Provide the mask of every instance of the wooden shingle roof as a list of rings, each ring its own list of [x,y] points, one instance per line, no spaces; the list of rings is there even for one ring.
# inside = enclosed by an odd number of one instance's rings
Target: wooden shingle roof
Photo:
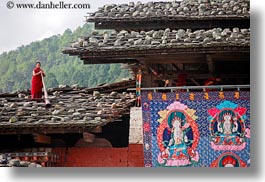
[[[54,88],[49,90],[49,97],[52,107],[47,109],[43,102],[39,103],[30,99],[29,92],[19,92],[11,94],[5,93],[0,94],[0,134],[31,134],[35,132],[47,134],[50,133],[73,133],[88,132],[97,126],[102,126],[114,121],[120,120],[123,114],[129,113],[130,107],[134,105],[135,97],[134,93],[125,93],[114,92],[102,93],[104,92],[83,88],[70,88],[66,87],[64,88]],[[128,87],[130,87],[131,80],[126,82]],[[112,86],[106,84],[105,89]]]
[[[155,31],[155,30],[136,32],[138,31],[131,31],[131,32],[124,30],[118,32],[114,31],[110,32],[99,33],[95,31],[90,35],[80,39],[69,47],[64,49],[63,53],[75,56],[77,56],[87,64],[106,63],[112,63],[116,62],[127,63],[132,63],[141,58],[155,55],[155,57],[161,56],[166,58],[167,55],[173,55],[186,53],[204,53],[227,52],[249,52],[250,42],[250,29],[231,28],[217,28],[206,30],[205,29],[193,31],[190,29],[171,29],[167,28],[167,29]]]
[[[155,2],[151,1],[147,3],[136,2],[138,3],[131,2],[127,4],[107,4],[99,8],[98,11],[91,13],[87,17],[87,22],[95,22],[96,29],[114,29],[118,30],[127,29],[135,30],[148,29],[171,28],[179,27],[180,28],[189,28],[196,29],[203,28],[226,27],[236,26],[242,28],[251,24],[249,23],[250,17],[250,0],[184,0],[182,1],[167,1]]]

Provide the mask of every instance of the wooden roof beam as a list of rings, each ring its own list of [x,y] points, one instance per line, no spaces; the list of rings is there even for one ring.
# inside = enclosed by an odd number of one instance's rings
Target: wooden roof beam
[[[211,56],[212,55],[206,55],[206,59],[207,61],[208,67],[210,74],[213,74],[215,71],[215,65],[213,60]]]
[[[193,78],[188,78],[197,86],[202,86]]]
[[[178,71],[180,71],[180,68],[178,67],[179,66],[174,63],[172,63],[172,66]]]
[[[167,18],[161,19],[156,18],[154,19],[149,18],[143,19],[130,19],[113,20],[109,18],[97,20],[98,19],[89,18],[88,17],[87,22],[91,22],[91,21],[95,22],[95,28],[98,29],[112,29],[121,30],[125,29],[130,30],[148,30],[153,29],[155,30],[169,28],[174,29],[177,27],[183,29],[194,29],[192,30],[201,29],[209,29],[218,27],[225,28],[232,28],[236,27],[243,28],[249,28],[250,26],[250,17],[242,17],[244,18],[239,17],[219,18],[216,22],[215,20],[214,22],[212,18],[204,18],[198,19],[198,17],[195,19],[188,18],[182,17],[178,17],[180,18],[165,19]]]
[[[207,79],[212,76],[211,74],[207,73],[190,73],[187,75],[187,79],[193,79],[191,78],[202,79]],[[249,77],[249,75],[247,74],[220,74],[219,76],[222,78],[231,79],[229,78],[238,79],[245,79]],[[154,77],[154,80],[160,80],[171,79],[176,78],[177,80],[179,72],[174,74],[163,75],[159,77]]]
[[[92,59],[94,58],[87,59],[83,57],[80,59],[82,59],[84,64],[105,64],[120,63],[135,63],[139,62],[135,59],[121,59],[123,58],[119,59],[118,58],[116,59],[107,59],[109,58],[103,59]]]

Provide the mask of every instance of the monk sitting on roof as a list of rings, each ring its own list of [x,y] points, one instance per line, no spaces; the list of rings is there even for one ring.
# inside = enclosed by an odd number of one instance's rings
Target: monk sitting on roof
[[[33,70],[32,79],[31,96],[31,98],[35,100],[40,101],[40,100],[42,97],[42,92],[43,84],[41,74],[44,76],[45,76],[45,74],[43,70],[41,68],[41,64],[38,60],[38,62],[36,62],[36,66]]]
[[[222,78],[216,77],[210,77],[212,78],[208,78],[204,83],[204,86],[213,86],[211,85],[215,86],[213,85],[219,85],[222,80],[220,79]],[[209,90],[213,91],[213,89],[206,88],[205,90],[207,91],[211,91]]]

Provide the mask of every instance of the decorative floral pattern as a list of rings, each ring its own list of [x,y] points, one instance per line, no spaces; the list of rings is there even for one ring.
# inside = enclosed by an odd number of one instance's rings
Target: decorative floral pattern
[[[234,153],[230,152],[226,152],[224,153],[217,158],[217,159],[212,162],[211,167],[247,167],[247,165],[242,159],[241,160],[239,156]]]

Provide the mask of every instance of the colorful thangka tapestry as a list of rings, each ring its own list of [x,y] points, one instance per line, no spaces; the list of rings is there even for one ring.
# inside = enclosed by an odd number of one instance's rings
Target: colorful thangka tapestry
[[[142,92],[142,102],[144,141],[144,159],[145,167],[250,167],[250,91],[222,91],[224,92],[213,91],[209,92],[170,92],[166,93],[154,92]]]

